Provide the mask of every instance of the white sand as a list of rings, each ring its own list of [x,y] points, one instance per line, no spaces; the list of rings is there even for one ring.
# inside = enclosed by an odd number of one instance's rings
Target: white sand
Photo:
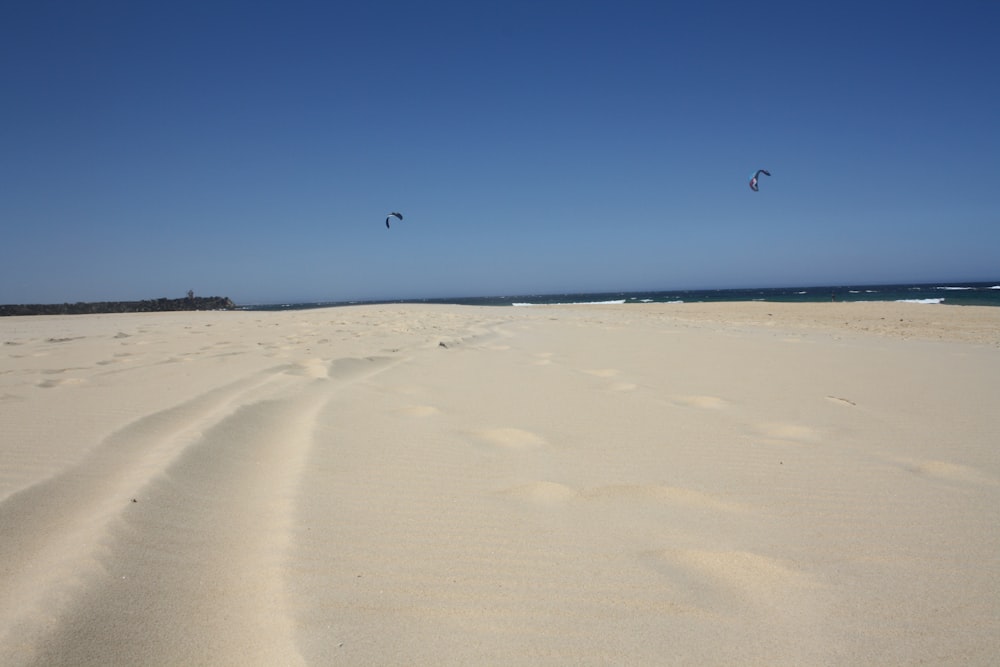
[[[510,308],[399,305],[288,311],[0,318],[0,665],[514,664],[991,665],[1000,651],[1000,309],[908,304],[795,304],[742,303]]]

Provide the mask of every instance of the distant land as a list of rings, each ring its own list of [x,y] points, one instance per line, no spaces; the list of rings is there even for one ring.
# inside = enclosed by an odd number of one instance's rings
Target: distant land
[[[130,301],[86,302],[56,304],[40,304],[0,305],[0,316],[92,314],[149,312],[212,310],[231,310],[236,308],[236,304],[228,297],[196,297],[191,294],[187,297],[174,299],[162,298],[150,300]]]

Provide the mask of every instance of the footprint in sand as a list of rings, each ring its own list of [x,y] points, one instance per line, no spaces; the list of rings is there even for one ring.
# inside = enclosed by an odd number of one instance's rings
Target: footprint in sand
[[[134,356],[130,353],[116,353],[109,359],[102,360],[97,362],[97,365],[104,366],[133,361],[130,357]]]
[[[687,395],[683,396],[676,396],[672,397],[674,404],[680,406],[685,407],[714,410],[722,409],[728,406],[727,401],[718,397],[706,395]]]
[[[604,378],[608,378],[617,376],[620,372],[616,369],[591,369],[589,370],[584,370],[585,373],[599,377]]]
[[[968,466],[937,460],[915,460],[901,459],[897,462],[903,469],[920,476],[952,482],[991,485],[995,485],[999,482],[988,475]]]
[[[615,378],[620,374],[620,370],[608,368],[609,369],[586,369],[582,371],[587,374],[602,378]],[[631,391],[635,390],[639,386],[634,383],[621,381],[611,383],[606,387],[611,391],[616,392]]]
[[[533,363],[535,365],[548,365],[552,363],[552,358],[555,354],[551,352],[543,352],[534,354],[535,360]]]
[[[638,385],[633,383],[623,382],[616,382],[611,384],[608,388],[612,391],[617,392],[632,391],[636,389]]]
[[[320,358],[311,358],[297,363],[294,373],[304,375],[308,377],[320,379],[329,377],[329,372],[327,362]]]
[[[810,616],[801,612],[815,606],[818,593],[825,586],[812,575],[783,560],[748,551],[736,550],[663,549],[638,553],[639,560],[668,580],[677,597],[677,602],[697,613],[713,618],[759,614],[762,622],[772,622],[784,632],[801,624],[810,627]]]
[[[81,378],[66,378],[64,379],[46,380],[35,385],[41,388],[53,388],[62,386],[83,384],[86,381]]]
[[[84,336],[76,336],[72,337],[54,337],[46,339],[45,343],[61,343],[68,342],[85,338]]]
[[[526,449],[539,447],[547,444],[545,439],[535,433],[521,429],[508,427],[479,431],[477,435],[484,440],[493,444],[512,449]]]
[[[848,399],[829,395],[824,398],[829,401],[833,403],[848,406],[856,406],[856,403]]]
[[[687,549],[667,549],[645,553],[657,569],[666,569],[687,578],[692,575],[699,576],[722,588],[739,590],[744,594],[746,599],[763,603],[769,606],[780,604],[788,595],[797,591],[815,589],[822,587],[812,576],[778,559],[751,552],[735,550],[729,551],[718,551]]]
[[[189,363],[193,361],[193,358],[189,355],[185,355],[181,356],[175,356],[169,357],[161,361],[155,362],[161,365],[179,363]]]

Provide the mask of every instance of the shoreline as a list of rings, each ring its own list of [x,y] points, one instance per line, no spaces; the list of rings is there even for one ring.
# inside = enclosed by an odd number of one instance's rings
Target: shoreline
[[[256,310],[251,308],[145,311],[70,314],[66,313],[52,314],[42,318],[35,315],[13,315],[1,320],[10,323],[33,320],[83,319],[86,315],[111,318],[123,315],[180,315],[215,312],[225,317],[281,314],[323,317],[323,313],[335,314],[365,309],[376,312],[392,308],[467,311],[471,313],[493,313],[501,320],[516,316],[511,311],[524,311],[525,317],[537,316],[549,309],[559,312],[603,312],[629,319],[631,315],[653,314],[662,320],[719,326],[741,324],[757,327],[798,329],[946,341],[1000,344],[1000,309],[992,306],[929,304],[892,301],[823,302],[726,301],[720,302],[664,303],[623,303],[613,302],[534,304],[530,307],[484,306],[469,304],[393,302],[319,306],[307,308],[267,309]],[[0,329],[0,335],[12,336],[20,330],[31,331],[36,327],[15,325]],[[61,323],[56,327],[69,330],[72,326]],[[12,339],[7,345],[20,344]],[[43,329],[48,325],[40,324],[38,328]]]
[[[853,303],[888,302],[1000,307],[1000,285],[993,281],[966,283],[936,283],[760,288],[640,291],[583,293],[513,294],[506,296],[492,296],[328,302],[309,302],[247,305],[241,308],[249,310],[291,310],[352,305],[382,305],[395,304],[503,306],[599,305],[612,303],[634,305],[648,303],[741,303],[755,301],[771,303],[827,303],[831,301]]]

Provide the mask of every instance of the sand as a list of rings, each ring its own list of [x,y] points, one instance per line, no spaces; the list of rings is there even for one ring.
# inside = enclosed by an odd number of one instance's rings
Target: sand
[[[289,312],[169,313],[0,319],[0,665],[289,665],[308,664],[989,665],[1000,650],[1000,309],[912,304],[806,304],[734,303],[490,308],[419,305],[364,306]]]

